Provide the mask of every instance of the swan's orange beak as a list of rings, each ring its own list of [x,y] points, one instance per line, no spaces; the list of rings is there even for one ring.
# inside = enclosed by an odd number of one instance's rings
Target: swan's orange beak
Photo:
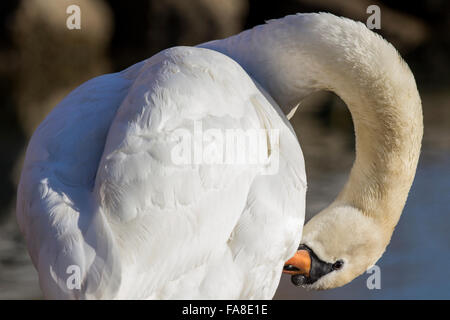
[[[303,249],[301,249],[296,252],[294,256],[286,262],[283,269],[283,273],[294,275],[299,275],[299,274],[307,276],[309,276],[310,271],[311,267],[311,259],[310,255],[308,251]]]

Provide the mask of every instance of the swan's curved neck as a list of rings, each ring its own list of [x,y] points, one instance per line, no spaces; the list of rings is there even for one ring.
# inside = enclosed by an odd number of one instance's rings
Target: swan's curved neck
[[[201,46],[222,52],[235,60],[271,94],[286,114],[301,100],[312,92],[323,89],[335,92],[349,107],[354,123],[356,138],[356,159],[348,182],[331,206],[349,205],[374,218],[387,230],[392,230],[398,221],[413,180],[419,156],[423,129],[421,105],[413,75],[393,47],[377,35],[368,30],[363,24],[325,14],[309,14],[292,16],[273,21],[224,40],[207,43]]]

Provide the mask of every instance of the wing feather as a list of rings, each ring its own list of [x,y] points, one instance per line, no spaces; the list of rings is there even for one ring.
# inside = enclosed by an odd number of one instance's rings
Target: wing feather
[[[74,298],[86,296],[104,286],[101,282],[112,276],[110,268],[113,250],[106,224],[94,212],[95,205],[91,201],[91,191],[109,127],[116,112],[139,69],[141,63],[117,74],[109,74],[95,78],[83,84],[64,99],[47,117],[34,134],[29,144],[18,189],[17,210],[18,223],[27,241],[29,253],[39,273],[40,286],[47,298]],[[83,290],[70,290],[66,284],[72,273],[68,272],[70,266],[79,267],[80,282]],[[114,281],[108,280],[108,286],[112,288]],[[105,288],[103,296],[108,296]]]

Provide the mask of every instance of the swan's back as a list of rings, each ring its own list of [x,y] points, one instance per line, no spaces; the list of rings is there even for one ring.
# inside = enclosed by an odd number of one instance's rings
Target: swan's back
[[[218,52],[199,48],[179,47],[166,50],[122,72],[93,79],[77,89],[61,102],[40,126],[30,142],[19,187],[17,211],[19,224],[26,237],[32,259],[39,272],[40,284],[47,298],[271,298],[277,287],[283,264],[294,252],[301,236],[306,185],[303,158],[294,133],[278,112],[278,106],[257,85],[236,62]],[[179,142],[173,135],[177,132],[191,132],[193,137],[200,124],[202,130],[253,130],[278,131],[280,140],[264,145],[270,161],[264,164],[210,164],[200,161],[182,165],[173,163],[173,151]],[[67,288],[68,268],[73,265],[81,268],[82,281],[81,290]],[[217,139],[210,137],[203,146],[215,151],[222,146]],[[268,171],[275,164],[276,171]]]

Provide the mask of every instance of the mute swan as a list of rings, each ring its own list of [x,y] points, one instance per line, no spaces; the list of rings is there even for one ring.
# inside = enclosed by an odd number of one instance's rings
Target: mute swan
[[[52,111],[35,132],[29,144],[18,190],[17,217],[33,262],[39,273],[40,286],[46,298],[136,298],[141,299],[196,298],[244,298],[267,299],[273,297],[283,269],[296,284],[322,289],[344,285],[373,265],[384,251],[400,216],[413,180],[420,150],[423,127],[420,99],[412,73],[393,47],[360,23],[328,14],[294,14],[227,38],[193,47],[170,48],[119,73],[104,75],[86,82],[70,94]],[[308,94],[322,89],[334,91],[348,105],[354,121],[356,137],[356,159],[348,182],[334,202],[304,226],[306,180],[303,156],[295,135],[285,116]],[[279,140],[265,144],[269,162],[255,165],[208,165],[203,162],[177,166],[171,159],[171,151],[179,142],[170,135],[179,128],[192,132],[194,121],[201,122],[204,128],[279,130]],[[268,175],[263,169],[277,160],[277,172]]]

